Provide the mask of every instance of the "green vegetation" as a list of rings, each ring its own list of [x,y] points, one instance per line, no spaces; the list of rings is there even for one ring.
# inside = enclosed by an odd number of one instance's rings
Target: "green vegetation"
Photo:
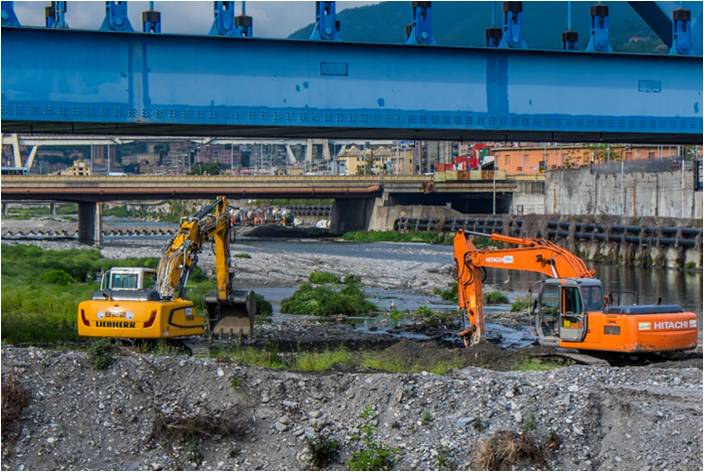
[[[421,422],[425,425],[429,425],[433,420],[434,419],[432,413],[428,410],[423,410],[422,414],[421,415]]]
[[[448,289],[435,289],[434,293],[444,300],[456,303],[458,302],[458,285],[456,281],[448,285]]]
[[[417,373],[425,371],[440,375],[444,375],[457,368],[461,368],[464,364],[461,352],[452,352],[434,359],[420,358],[412,358],[386,351],[366,351],[358,352],[352,351],[343,346],[333,349],[328,349],[321,351],[305,351],[290,353],[279,353],[275,345],[266,348],[242,347],[212,350],[211,356],[222,362],[232,362],[242,365],[278,370],[282,369],[305,372],[323,372],[340,369],[349,371],[366,370],[394,373]]]
[[[337,275],[330,272],[322,271],[314,271],[309,274],[309,279],[310,283],[315,284],[335,284],[340,283],[340,279]]]
[[[235,258],[246,259],[251,259],[252,257],[250,254],[246,253],[236,253],[232,256]]]
[[[531,432],[537,430],[537,421],[535,415],[531,413],[524,418],[521,425],[521,431],[525,433]]]
[[[362,243],[381,242],[407,242],[437,244],[447,244],[451,243],[453,235],[433,232],[424,232],[410,231],[406,232],[386,231],[355,231],[342,234],[342,238],[347,241]]]
[[[447,447],[440,444],[436,449],[437,453],[436,459],[438,468],[440,470],[458,470],[459,468],[456,463],[450,457],[451,450]]]
[[[388,315],[392,321],[399,321],[404,318],[405,314],[396,308],[394,307],[389,311]]]
[[[505,304],[509,303],[508,298],[502,292],[498,291],[487,292],[484,296],[484,300],[486,304]]]
[[[27,219],[52,216],[48,205],[36,206],[18,206],[14,205],[9,207],[7,210],[7,215],[3,218],[14,219]],[[64,204],[57,204],[55,206],[55,212],[56,216],[76,215],[77,211],[77,205],[68,203]]]
[[[320,352],[305,352],[298,355],[293,366],[293,370],[309,372],[320,372],[329,370],[334,368],[347,367],[353,367],[355,360],[353,353],[343,347],[334,350],[327,350]]]
[[[2,319],[2,337],[5,342],[16,343],[53,343],[77,340],[76,322],[77,316],[77,306],[80,301],[89,298],[98,287],[95,277],[102,271],[114,266],[156,266],[157,259],[125,259],[119,260],[101,259],[98,251],[92,249],[70,250],[46,250],[30,245],[2,245]]]
[[[191,170],[187,173],[190,175],[219,175],[224,167],[222,164],[216,163],[200,163],[191,167]]]
[[[326,317],[337,315],[356,316],[370,314],[378,308],[366,299],[358,278],[352,277],[345,277],[346,283],[339,289],[334,288],[327,284],[319,286],[314,286],[310,283],[301,284],[291,297],[282,301],[281,308],[281,313],[320,316]],[[329,276],[313,274],[329,274],[324,272],[312,272],[309,280],[330,280]]]
[[[424,328],[432,329],[452,327],[458,324],[459,320],[457,312],[434,311],[426,306],[420,306],[412,316],[412,318],[420,322]]]
[[[687,270],[691,271],[696,269],[696,264],[694,261],[690,261],[686,263],[686,270]]]
[[[362,433],[360,449],[352,453],[352,455],[347,464],[348,468],[353,471],[372,470],[391,470],[396,462],[396,457],[401,450],[397,448],[391,448],[382,442],[375,440],[376,428],[372,425],[371,420],[376,416],[376,412],[370,404],[360,413],[360,417],[366,421],[359,429]]]
[[[92,342],[88,349],[88,357],[96,370],[106,370],[114,361],[114,357],[115,347],[109,339],[99,339]]]
[[[250,347],[244,348],[222,349],[210,352],[215,356],[217,360],[224,362],[234,362],[241,365],[266,368],[271,369],[283,369],[289,367],[284,360],[274,349],[259,349]]]
[[[112,267],[156,267],[158,258],[105,259],[100,257],[99,251],[92,249],[47,250],[31,245],[2,245],[2,294],[1,301],[2,315],[0,319],[3,341],[11,343],[58,343],[78,340],[76,323],[78,303],[89,298],[99,286],[98,275]],[[215,286],[197,266],[192,272],[186,294],[197,306],[202,306],[202,297]],[[261,296],[257,296],[257,313],[266,316],[272,315],[272,306]]]
[[[520,312],[528,310],[530,307],[530,296],[526,296],[517,299],[512,303],[511,308],[511,312]]]
[[[273,308],[271,303],[265,299],[263,295],[257,294],[255,292],[256,306],[256,315],[261,316],[270,317],[273,313]]]
[[[417,373],[425,371],[438,375],[444,375],[457,368],[461,368],[464,364],[460,352],[452,352],[445,358],[440,357],[436,359],[419,358],[415,359],[403,358],[394,355],[388,352],[382,352],[370,351],[362,354],[360,367],[369,370],[392,373]]]
[[[307,441],[308,447],[311,453],[311,465],[318,469],[323,469],[336,462],[339,458],[339,454],[341,445],[339,441],[327,437],[323,435],[318,435],[313,438],[309,438]]]
[[[565,363],[552,360],[535,358],[529,358],[516,365],[513,370],[520,371],[544,371],[556,369],[562,367],[566,365]]]

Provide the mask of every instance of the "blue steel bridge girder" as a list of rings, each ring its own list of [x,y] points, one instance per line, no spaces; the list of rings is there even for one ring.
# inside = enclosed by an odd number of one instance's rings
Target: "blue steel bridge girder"
[[[431,47],[335,42],[109,32],[4,27],[2,31],[2,116],[5,132],[195,135],[270,137],[311,137],[387,139],[494,139],[509,140],[680,143],[699,143],[702,135],[702,57],[483,48]]]

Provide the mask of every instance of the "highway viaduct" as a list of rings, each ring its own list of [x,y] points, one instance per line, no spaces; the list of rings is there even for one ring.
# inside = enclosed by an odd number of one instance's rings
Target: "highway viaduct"
[[[475,180],[456,182],[437,182],[426,176],[162,176],[3,176],[1,194],[3,202],[20,201],[51,201],[74,202],[79,205],[79,242],[86,244],[99,244],[101,229],[101,202],[136,200],[207,199],[223,194],[231,199],[334,199],[331,217],[331,232],[336,233],[367,228],[375,212],[385,206],[421,204],[430,205],[450,205],[457,210],[473,213],[489,212],[495,195],[498,211],[507,211],[516,183],[510,180]]]

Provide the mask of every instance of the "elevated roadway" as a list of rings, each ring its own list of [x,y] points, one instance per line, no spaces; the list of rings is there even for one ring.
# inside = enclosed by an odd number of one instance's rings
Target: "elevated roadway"
[[[493,181],[481,180],[458,182],[435,182],[427,176],[374,176],[370,177],[354,176],[2,176],[2,200],[51,200],[77,202],[102,202],[122,200],[191,199],[210,198],[220,194],[233,198],[328,198],[333,199],[346,198],[371,198],[380,196],[384,193],[393,194],[464,194],[471,193],[514,192],[516,182],[499,179],[494,187]]]
[[[516,189],[516,182],[507,180],[479,180],[456,182],[435,182],[427,176],[374,176],[368,177],[346,176],[3,176],[1,190],[2,202],[21,201],[61,201],[78,203],[78,231],[80,243],[99,245],[101,240],[101,202],[131,200],[208,199],[222,194],[232,199],[257,198],[316,199],[334,199],[331,215],[331,231],[335,233],[368,228],[371,220],[380,208],[396,205],[452,205],[466,211],[491,208],[499,199],[503,205]]]

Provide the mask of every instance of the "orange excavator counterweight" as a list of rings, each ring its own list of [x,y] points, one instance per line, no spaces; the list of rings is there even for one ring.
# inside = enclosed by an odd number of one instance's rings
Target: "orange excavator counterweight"
[[[480,342],[485,336],[483,296],[483,279],[486,268],[491,268],[542,273],[548,277],[543,282],[539,293],[531,301],[531,310],[534,317],[534,324],[540,344],[574,349],[633,353],[675,351],[691,349],[697,345],[697,319],[694,313],[684,312],[679,305],[642,305],[606,306],[603,288],[600,280],[595,277],[595,271],[588,268],[583,260],[552,242],[541,239],[518,238],[496,234],[482,234],[459,230],[454,239],[454,258],[457,270],[458,304],[466,319],[465,326],[459,334],[468,346]],[[481,236],[513,247],[494,249],[478,249],[467,235]]]

